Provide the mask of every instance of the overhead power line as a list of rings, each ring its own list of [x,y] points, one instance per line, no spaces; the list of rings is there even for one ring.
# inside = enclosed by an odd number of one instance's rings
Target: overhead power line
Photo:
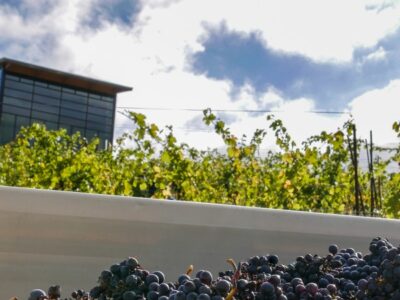
[[[205,109],[193,108],[179,108],[157,107],[143,107],[125,106],[117,107],[119,113],[124,116],[128,118],[130,117],[123,111],[139,110],[160,111],[180,111],[199,112],[203,112]],[[238,109],[211,109],[211,111],[216,112],[220,112],[243,113],[283,113],[286,111],[278,110],[260,110]],[[176,129],[188,132],[212,132],[212,129],[202,128],[178,127],[173,128]],[[350,114],[349,112],[339,111],[313,111],[300,111],[305,113],[322,114]],[[131,126],[117,126],[114,128],[121,129],[129,129]]]
[[[121,106],[116,109],[134,110],[138,110],[161,111],[186,111],[201,112],[205,109],[189,108],[178,108],[156,107],[139,107],[125,106]],[[243,113],[282,113],[287,112],[282,110],[267,110],[269,109],[262,110],[240,109],[211,109],[211,111],[216,112],[220,112]],[[328,111],[312,110],[307,111],[300,111],[305,113],[324,114],[346,114],[350,115],[350,113],[345,111]]]
[[[207,129],[209,128],[205,128],[187,127],[173,127],[174,132],[175,131],[180,130],[178,131],[191,132],[201,132],[210,133],[214,133],[214,129],[213,128]],[[132,126],[116,126],[115,129],[124,130],[124,129],[129,130],[130,130],[134,127]]]

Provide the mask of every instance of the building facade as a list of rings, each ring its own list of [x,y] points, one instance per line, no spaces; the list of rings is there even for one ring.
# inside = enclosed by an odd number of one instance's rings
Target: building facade
[[[45,124],[48,129],[54,129],[65,128],[70,135],[78,131],[83,136],[90,139],[96,136],[100,138],[100,144],[103,148],[105,143],[112,142],[116,109],[116,97],[118,93],[132,90],[132,88],[72,74],[58,71],[9,59],[4,58],[0,60],[0,145],[12,141],[22,126],[28,126],[36,122]]]

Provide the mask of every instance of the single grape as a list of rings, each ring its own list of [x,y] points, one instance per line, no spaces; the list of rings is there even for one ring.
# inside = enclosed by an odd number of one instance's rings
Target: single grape
[[[191,292],[186,295],[186,300],[197,300],[197,299],[199,295],[195,292]]]
[[[333,254],[331,255],[336,255],[338,251],[338,246],[335,244],[331,244],[333,245],[330,245],[328,249],[329,253]]]
[[[184,291],[187,295],[188,294],[192,292],[195,292],[196,290],[196,286],[193,281],[192,281],[189,280],[184,283]]]
[[[146,278],[146,283],[148,286],[153,282],[159,283],[159,279],[157,275],[153,274],[149,274]]]
[[[268,282],[265,282],[261,284],[260,288],[260,292],[266,297],[270,296],[275,293],[275,289],[274,285]]]
[[[129,257],[126,262],[127,266],[130,268],[134,269],[138,267],[139,265],[139,264],[138,260],[134,257]]]
[[[210,285],[213,279],[213,277],[211,273],[211,272],[204,270],[206,271],[202,271],[199,275],[199,278],[201,282],[205,284]]]
[[[203,294],[199,294],[197,298],[197,300],[211,300],[210,296],[208,294],[202,293]]]
[[[122,295],[123,300],[136,300],[136,294],[132,291],[126,291],[123,295],[123,297]]]
[[[152,273],[155,274],[159,279],[159,283],[163,283],[165,280],[165,276],[163,272],[159,271],[156,271]]]
[[[215,286],[217,293],[221,295],[222,296],[224,296],[230,291],[231,285],[227,280],[222,279],[217,282]]]

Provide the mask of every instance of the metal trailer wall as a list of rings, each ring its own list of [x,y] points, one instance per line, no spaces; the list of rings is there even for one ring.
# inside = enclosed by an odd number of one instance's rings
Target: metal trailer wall
[[[328,245],[336,242],[340,247],[353,247],[365,252],[372,237],[380,236],[387,237],[397,245],[400,240],[400,222],[392,220],[300,212],[184,202],[40,190],[0,186],[0,299],[9,299],[12,295],[24,300],[32,288],[46,289],[51,284],[60,284],[63,288],[63,297],[69,296],[73,288],[83,288],[87,290],[94,286],[101,270],[129,256],[136,256],[143,266],[151,271],[162,270],[167,274],[167,280],[173,281],[192,264],[198,269],[208,269],[214,272],[229,269],[225,259],[233,257],[236,261],[255,255],[270,253],[278,254],[282,262],[287,263],[299,256],[308,253],[326,254]]]

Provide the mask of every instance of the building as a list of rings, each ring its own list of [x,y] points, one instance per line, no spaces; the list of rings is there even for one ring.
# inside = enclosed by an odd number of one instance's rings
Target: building
[[[95,136],[99,137],[102,145],[113,140],[114,123],[116,110],[116,97],[118,93],[132,90],[132,88],[98,80],[42,67],[2,57],[0,61],[0,144],[4,144],[14,139],[21,126],[28,126],[35,122],[44,123],[48,129],[54,129],[65,128],[71,134],[79,131],[81,135],[89,139]]]

